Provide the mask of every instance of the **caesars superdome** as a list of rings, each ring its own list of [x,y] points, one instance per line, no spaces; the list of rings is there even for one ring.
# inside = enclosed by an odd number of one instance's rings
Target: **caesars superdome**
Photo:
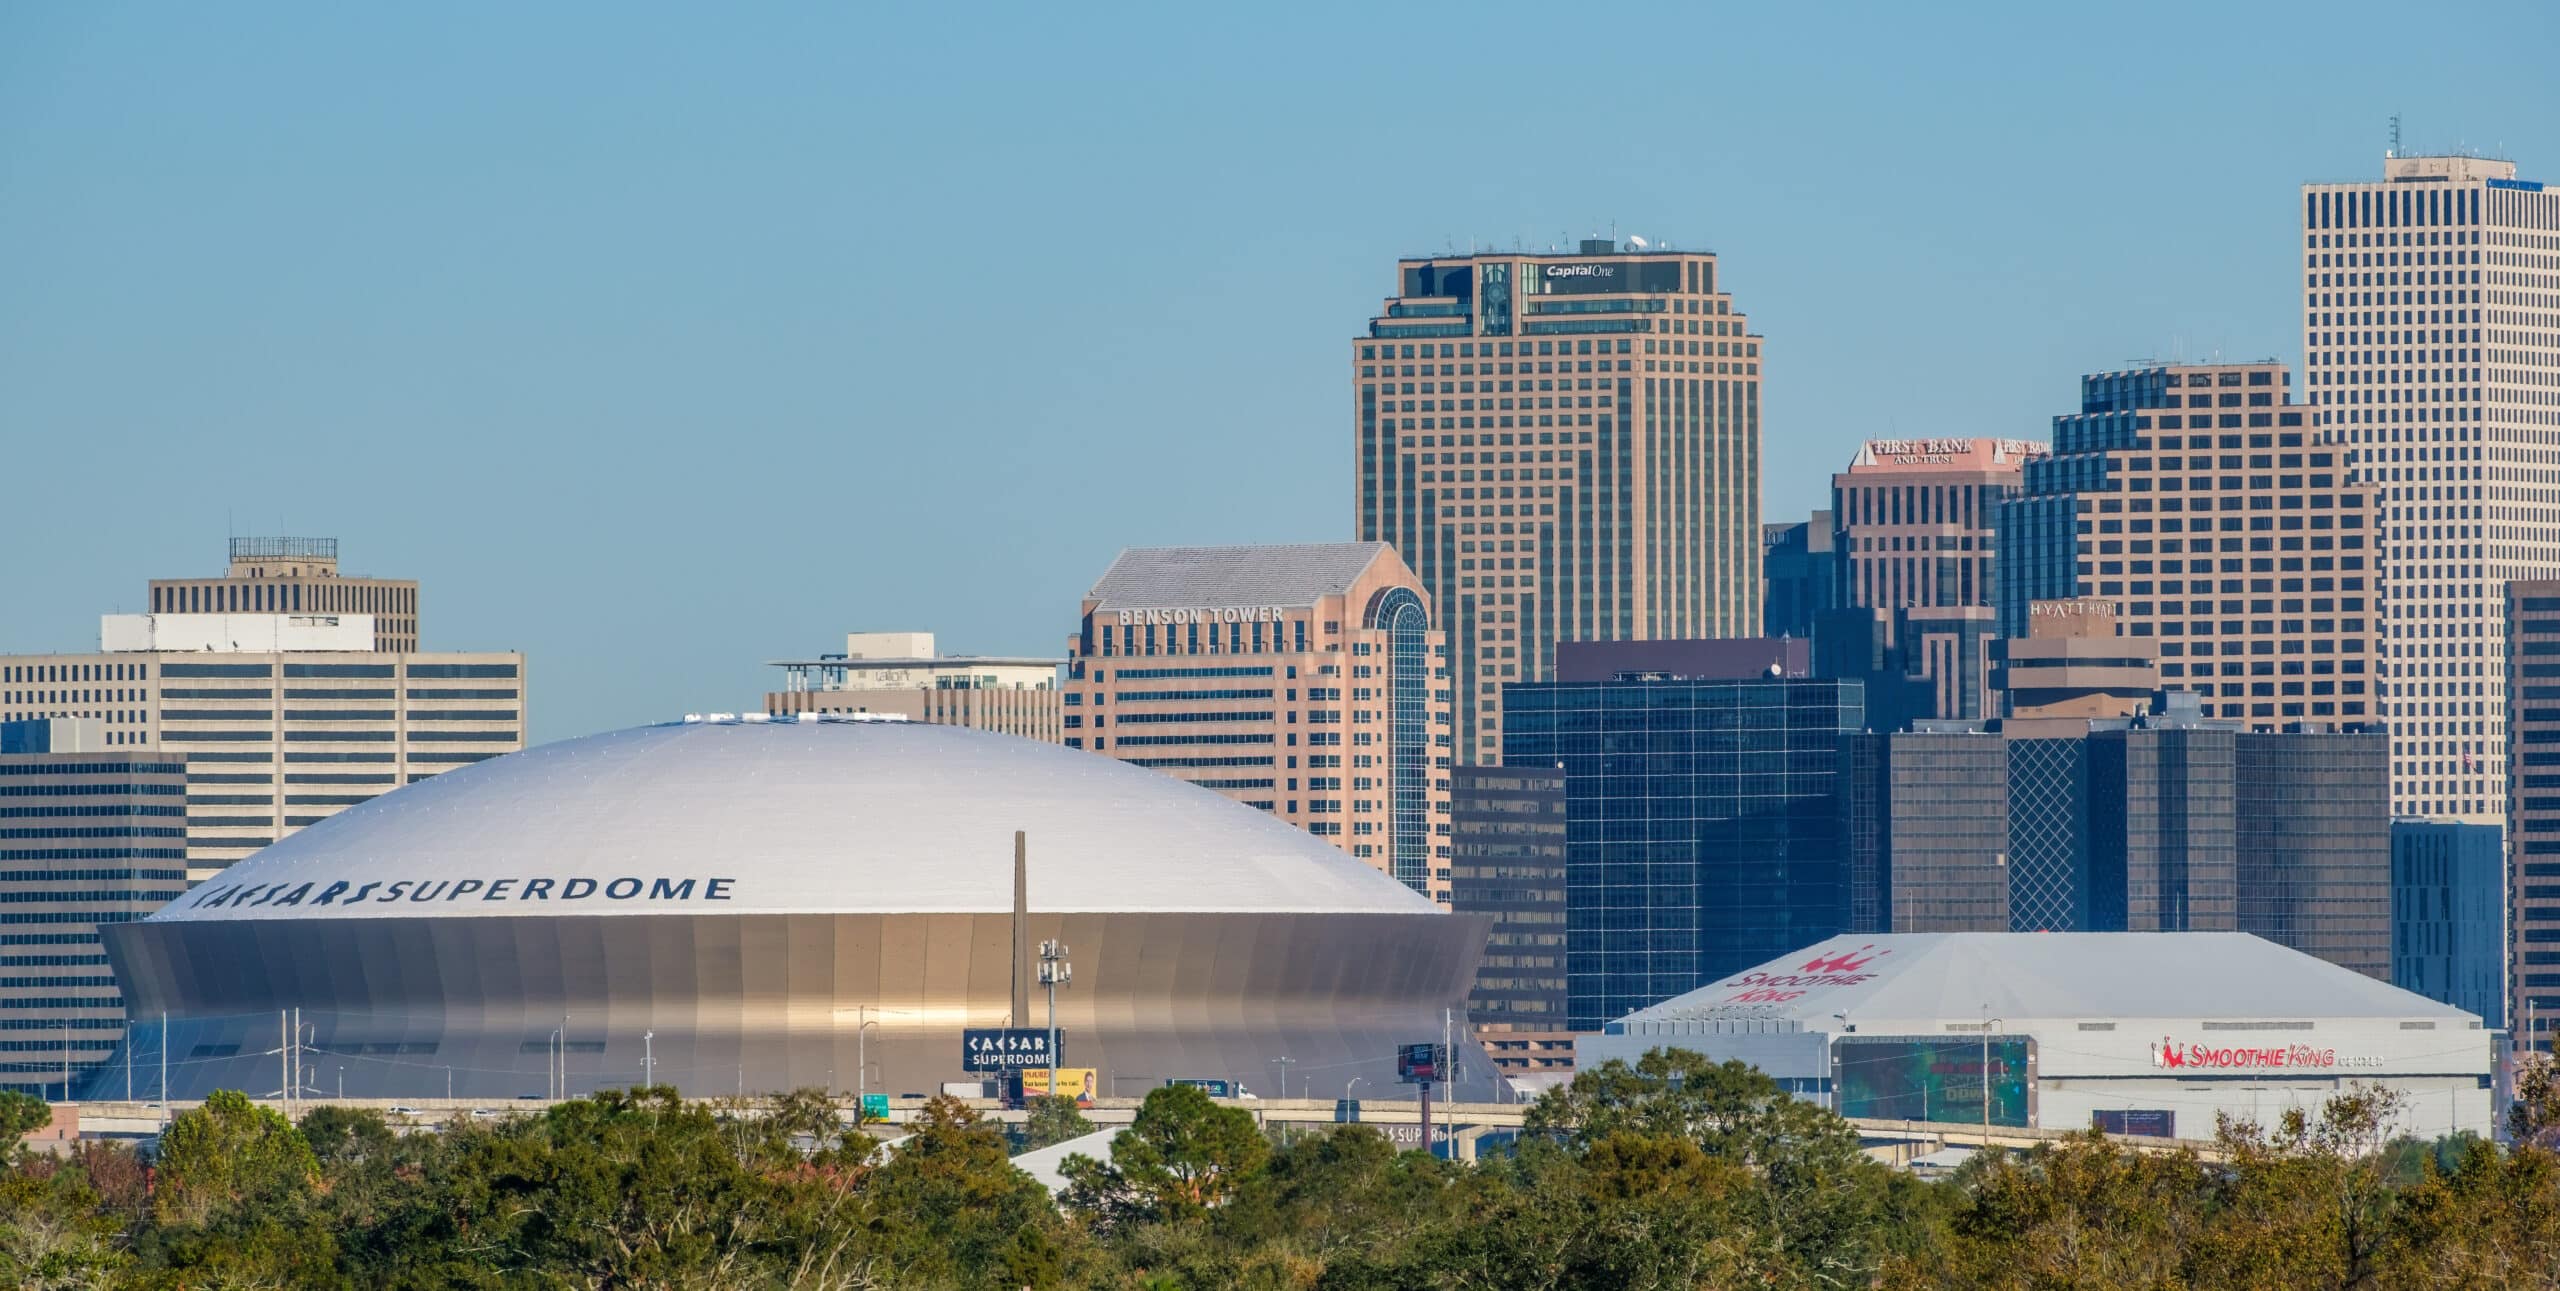
[[[1445,1009],[1462,1011],[1487,921],[1449,913],[1315,838],[1216,794],[1106,757],[939,724],[808,721],[671,723],[549,744],[412,785],[300,831],[206,881],[145,921],[105,929],[149,1089],[165,1051],[169,1097],[282,1089],[284,1041],[298,1019],[302,1094],[511,1097],[586,1089],[639,1083],[645,1074],[699,1096],[814,1086],[914,1094],[963,1077],[964,1029],[1047,1026],[1046,996],[1033,987],[1021,1017],[1014,893],[1015,832],[1027,835],[1027,942],[1066,942],[1074,976],[1056,998],[1062,1066],[1097,1069],[1102,1092],[1134,1095],[1170,1079],[1223,1079],[1275,1094],[1284,1056],[1291,1093],[1333,1097],[1356,1077],[1387,1088],[1398,1044],[1441,1039]]]

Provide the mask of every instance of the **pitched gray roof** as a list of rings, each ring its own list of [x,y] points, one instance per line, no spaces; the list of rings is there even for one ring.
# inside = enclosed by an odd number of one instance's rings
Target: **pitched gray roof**
[[[1098,609],[1135,608],[1193,608],[1205,606],[1305,606],[1324,596],[1342,593],[1390,548],[1382,542],[1150,548],[1125,549],[1088,594]]]
[[[1827,1029],[1838,1012],[1859,1019],[1964,1019],[1988,1011],[2006,1019],[2149,1017],[2253,1019],[2371,1017],[2476,1021],[2473,1015],[2250,934],[2232,932],[1986,933],[1844,935],[1628,1015],[1626,1023],[1669,1023],[1750,1017],[1793,1017],[1813,1029]],[[1774,1004],[1753,1000],[1755,984],[1790,997]]]

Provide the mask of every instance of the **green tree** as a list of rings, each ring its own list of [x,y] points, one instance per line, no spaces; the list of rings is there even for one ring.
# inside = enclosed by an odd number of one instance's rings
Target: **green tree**
[[[307,1141],[279,1112],[257,1106],[237,1091],[216,1091],[198,1108],[177,1116],[160,1137],[154,1210],[162,1222],[203,1223],[221,1209],[237,1206],[290,1206],[318,1182],[319,1165]]]
[[[1951,1223],[1951,1240],[1943,1251],[1910,1254],[1886,1281],[1914,1285],[1939,1275],[1961,1285],[1984,1287],[2171,1287],[2185,1284],[2186,1255],[2214,1198],[2213,1178],[2192,1151],[2163,1155],[2140,1155],[2093,1131],[2023,1153],[1983,1153],[1960,1170],[1955,1186],[1965,1197]]]
[[[1618,1134],[1688,1139],[1707,1157],[1745,1169],[1761,1186],[1733,1196],[1730,1218],[1747,1226],[1762,1245],[1744,1263],[1789,1269],[1793,1278],[1819,1271],[1824,1278],[1871,1275],[1906,1238],[1897,1227],[1920,1212],[1905,1210],[1911,1192],[1863,1154],[1857,1133],[1834,1113],[1785,1092],[1766,1075],[1736,1060],[1717,1064],[1692,1051],[1656,1049],[1632,1065],[1614,1059],[1546,1093],[1524,1118],[1524,1137],[1548,1140],[1577,1156]]]
[[[1081,1113],[1075,1099],[1059,1096],[1036,1096],[1027,1101],[1028,1114],[1023,1137],[1023,1150],[1030,1151],[1094,1133],[1096,1128]]]
[[[1052,1286],[1064,1280],[1074,1257],[1069,1233],[1045,1187],[1010,1163],[1002,1130],[954,1098],[936,1097],[925,1104],[909,1135],[870,1177],[866,1196],[877,1215],[879,1268],[891,1285]]]
[[[1071,1181],[1068,1202],[1108,1224],[1137,1216],[1168,1216],[1221,1204],[1269,1156],[1270,1147],[1250,1113],[1220,1105],[1194,1086],[1166,1086],[1149,1091],[1130,1127],[1113,1138],[1108,1165],[1080,1156],[1070,1157],[1065,1172]]]
[[[0,1172],[0,1285],[46,1291],[113,1286],[132,1263],[123,1238],[124,1221],[91,1180],[87,1166],[91,1160],[120,1155],[129,1167],[132,1154],[112,1145],[85,1145],[70,1158],[25,1157]]]
[[[0,1091],[0,1148],[13,1149],[29,1134],[48,1125],[51,1120],[51,1108],[44,1100],[17,1090]]]
[[[368,1162],[382,1159],[392,1151],[398,1136],[380,1111],[323,1104],[308,1110],[298,1127],[319,1164],[337,1174],[339,1166],[359,1168]]]

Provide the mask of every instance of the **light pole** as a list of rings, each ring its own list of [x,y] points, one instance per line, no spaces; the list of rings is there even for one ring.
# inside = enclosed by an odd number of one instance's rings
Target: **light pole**
[[[653,1030],[644,1031],[644,1087],[654,1087]]]
[[[565,1035],[563,1029],[554,1029],[550,1035],[550,1047],[548,1051],[549,1064],[546,1074],[547,1093],[555,1102],[562,1097],[561,1066],[564,1060],[565,1048]]]
[[[1982,1132],[1981,1149],[1987,1153],[1990,1146],[1989,1137],[1991,1100],[1989,1074],[1988,1044],[1994,1027],[2000,1025],[2003,1020],[1990,1016],[1987,1003],[1982,1006],[1983,1017],[1981,1071],[1982,1105]]]
[[[867,1093],[867,1030],[878,1025],[877,1021],[865,1018],[857,1025],[857,1127],[865,1122],[861,1108],[866,1105]]]
[[[1352,1092],[1365,1077],[1356,1075],[1346,1083],[1343,1097],[1348,1101],[1354,1101]]]
[[[1280,1085],[1279,1096],[1281,1100],[1286,1100],[1286,1082],[1289,1066],[1295,1062],[1294,1058],[1287,1056],[1280,1056],[1271,1060],[1280,1065]]]
[[[1056,1016],[1056,995],[1058,988],[1071,982],[1071,965],[1066,958],[1070,950],[1062,941],[1051,940],[1042,942],[1039,950],[1038,981],[1047,988],[1048,1018],[1049,1096],[1053,1098],[1060,1096],[1058,1073],[1059,1051]]]

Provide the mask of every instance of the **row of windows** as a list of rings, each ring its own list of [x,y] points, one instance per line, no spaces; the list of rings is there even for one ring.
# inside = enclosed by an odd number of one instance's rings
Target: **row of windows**
[[[44,861],[84,860],[185,860],[184,850],[179,848],[66,849],[0,849],[0,862],[17,863]],[[0,882],[29,882],[81,879],[112,881],[143,879],[185,881],[184,870],[141,870],[116,868],[85,870],[10,870],[0,873]]]
[[[183,773],[185,765],[179,762],[108,762],[75,764],[37,763],[0,765],[0,776],[21,775],[51,775],[74,774],[94,776],[146,775]]]

